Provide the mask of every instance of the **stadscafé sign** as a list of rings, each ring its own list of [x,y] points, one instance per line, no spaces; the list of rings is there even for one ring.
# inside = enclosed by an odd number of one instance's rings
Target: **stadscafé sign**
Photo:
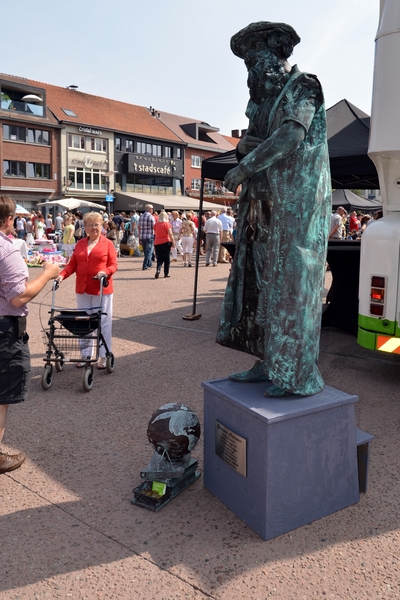
[[[146,157],[134,154],[127,154],[128,162],[128,172],[131,173],[141,174],[145,175],[146,174],[156,176],[175,176],[175,163],[169,159],[165,159],[153,157]]]
[[[133,172],[141,173],[162,174],[171,174],[171,167],[169,166],[165,166],[163,167],[155,165],[152,162],[150,165],[133,163]]]

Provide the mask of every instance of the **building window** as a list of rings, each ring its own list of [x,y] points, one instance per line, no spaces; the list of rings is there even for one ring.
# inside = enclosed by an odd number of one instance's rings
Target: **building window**
[[[83,136],[69,134],[68,137],[68,147],[71,148],[77,149],[81,149],[85,150],[85,137]]]
[[[106,152],[107,150],[107,142],[105,139],[99,138],[89,138],[90,140],[90,148],[92,151],[99,152]]]
[[[41,178],[50,179],[50,165],[46,164],[34,163],[27,163],[28,167],[28,172],[27,177],[32,178]]]
[[[216,182],[214,181],[207,180],[204,184],[204,189],[205,193],[209,193],[212,194],[217,193]]]
[[[3,173],[5,176],[22,177],[26,177],[26,162],[15,161],[3,160]]]
[[[36,178],[50,179],[50,164],[32,163],[27,163],[19,161],[12,161],[4,160],[3,163],[3,172],[5,176]]]
[[[69,169],[68,178],[71,182],[70,188],[74,189],[91,190],[106,190],[106,178],[104,174],[97,169],[88,169],[77,168],[73,169]]]
[[[145,154],[155,156],[161,157],[162,155],[162,150],[163,150],[161,145],[144,143],[145,142],[137,142],[136,145],[136,149],[137,153],[141,154]]]
[[[126,191],[130,192],[154,194],[162,194],[169,195],[173,194],[173,185],[172,178],[154,177],[136,174],[127,174],[126,187]]]
[[[200,190],[201,188],[201,179],[192,179],[191,182],[191,189],[194,190]]]
[[[47,131],[45,131],[37,129],[28,129],[28,143],[33,143],[45,145],[50,145],[50,133]]]
[[[126,143],[126,151],[129,152],[134,152],[134,144],[133,140],[128,140],[127,138]]]
[[[8,125],[3,125],[3,140],[17,141],[37,144],[50,145],[50,132],[48,131],[37,129],[32,129],[23,127]]]
[[[100,172],[96,171],[93,171],[92,180],[92,185],[93,189],[98,190],[100,189]]]
[[[152,148],[152,155],[155,156],[162,156],[162,149],[161,145],[154,145],[153,143]]]
[[[117,137],[115,139],[115,150],[120,151],[121,151],[122,147],[121,138]]]
[[[176,157],[177,159],[181,159],[182,157],[182,152],[181,148],[176,148]]]
[[[201,162],[202,164],[203,157],[194,155],[192,155],[191,159],[191,166],[197,168],[201,168]]]
[[[159,157],[172,158],[172,147],[168,146],[162,146],[158,144],[151,144],[143,142],[136,142],[136,152],[140,154],[150,155]]]
[[[151,154],[151,145],[143,142],[137,142],[137,152],[141,154]]]
[[[3,139],[8,140],[26,142],[26,128],[12,125],[3,125]]]

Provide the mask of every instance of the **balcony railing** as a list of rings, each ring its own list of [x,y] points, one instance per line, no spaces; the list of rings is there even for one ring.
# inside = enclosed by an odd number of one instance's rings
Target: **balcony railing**
[[[15,111],[25,113],[32,114],[36,116],[44,116],[44,106],[27,102],[11,100],[1,99],[1,109],[6,110]]]

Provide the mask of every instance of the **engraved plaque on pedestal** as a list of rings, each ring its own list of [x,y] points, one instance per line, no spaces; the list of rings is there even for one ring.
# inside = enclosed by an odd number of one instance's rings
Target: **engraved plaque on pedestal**
[[[236,434],[217,421],[216,420],[215,431],[215,451],[217,455],[236,471],[245,477],[246,477],[246,439]]]

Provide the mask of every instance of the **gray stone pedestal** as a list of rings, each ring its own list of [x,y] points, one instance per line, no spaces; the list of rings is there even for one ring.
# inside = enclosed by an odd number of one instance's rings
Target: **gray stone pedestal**
[[[357,433],[354,405],[359,398],[326,386],[320,394],[308,397],[288,397],[284,399],[269,399],[262,395],[269,383],[235,383],[226,378],[202,383],[204,390],[204,445],[205,451],[204,478],[205,487],[265,540],[270,539],[358,502],[359,492],[357,457]]]

